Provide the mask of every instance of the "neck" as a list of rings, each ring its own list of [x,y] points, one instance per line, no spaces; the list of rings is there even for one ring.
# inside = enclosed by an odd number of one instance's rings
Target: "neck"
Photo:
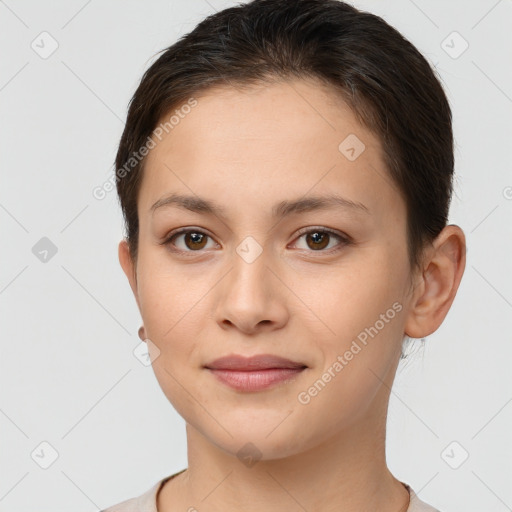
[[[177,510],[199,510],[206,512],[233,510],[277,512],[284,510],[314,510],[320,512],[359,512],[363,510],[378,510],[382,512],[406,512],[409,498],[408,491],[387,469],[385,453],[385,434],[388,396],[376,396],[374,402],[383,406],[370,408],[369,415],[311,449],[282,459],[260,460],[250,467],[245,466],[234,454],[228,453],[212,443],[187,422],[188,467],[185,472],[170,480],[162,489],[158,498],[158,512],[170,512]],[[389,389],[383,386],[379,393],[389,394]]]

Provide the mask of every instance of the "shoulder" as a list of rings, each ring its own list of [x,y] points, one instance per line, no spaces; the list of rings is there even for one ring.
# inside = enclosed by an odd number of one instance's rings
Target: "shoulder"
[[[99,512],[157,512],[157,496],[158,492],[164,483],[174,475],[172,475],[159,481],[144,493],[140,496],[131,498],[102,510]]]
[[[137,497],[131,498],[102,510],[99,512],[158,512],[157,507],[157,496],[159,491],[165,482],[185,471],[186,471],[186,468],[178,472],[164,478],[159,481],[144,493]]]
[[[416,494],[414,490],[408,485],[404,484],[409,491],[410,495],[410,505],[406,512],[440,512],[439,510],[426,503],[419,498]]]

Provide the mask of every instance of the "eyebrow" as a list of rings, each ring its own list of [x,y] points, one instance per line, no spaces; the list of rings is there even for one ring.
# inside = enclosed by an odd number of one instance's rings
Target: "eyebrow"
[[[294,200],[287,200],[277,203],[272,209],[272,218],[281,218],[296,213],[303,213],[312,211],[339,208],[345,209],[350,211],[359,212],[370,214],[370,210],[362,203],[353,201],[335,194],[318,196],[310,196]],[[172,194],[160,199],[151,206],[150,211],[152,214],[159,208],[169,206],[173,206],[189,210],[196,213],[209,214],[226,218],[227,214],[226,209],[218,205],[211,201],[196,196],[176,194]]]

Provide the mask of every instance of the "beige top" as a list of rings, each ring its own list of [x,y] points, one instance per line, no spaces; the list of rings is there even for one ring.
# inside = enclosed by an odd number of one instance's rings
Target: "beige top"
[[[158,492],[165,482],[186,470],[186,468],[159,481],[151,488],[139,497],[135,497],[119,503],[99,512],[158,512],[157,507],[157,496]],[[410,504],[406,512],[441,512],[420,500],[408,484],[402,482],[408,490],[410,494]]]

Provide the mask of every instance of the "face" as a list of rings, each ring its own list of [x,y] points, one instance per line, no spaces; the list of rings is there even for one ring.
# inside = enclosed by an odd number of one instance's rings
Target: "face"
[[[410,270],[407,256],[405,203],[383,164],[383,149],[377,137],[360,125],[349,108],[334,92],[312,81],[299,80],[249,89],[216,88],[197,98],[197,105],[155,145],[147,158],[138,201],[140,228],[135,280],[125,264],[142,316],[152,355],[154,372],[165,395],[188,424],[215,445],[234,455],[249,440],[260,450],[263,459],[276,459],[304,451],[371,420],[386,400],[399,357],[409,302]],[[247,357],[267,353],[304,365],[303,370],[280,372],[284,379],[264,388],[237,388],[225,383],[207,366],[218,358],[235,354]],[[186,196],[190,200],[168,200],[172,196]]]

